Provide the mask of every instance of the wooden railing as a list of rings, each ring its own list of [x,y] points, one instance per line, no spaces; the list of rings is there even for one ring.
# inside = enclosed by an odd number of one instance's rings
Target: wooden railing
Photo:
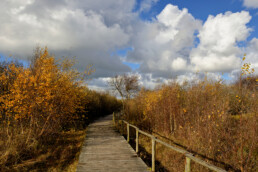
[[[136,132],[136,153],[138,153],[139,149],[139,133],[151,138],[152,142],[152,166],[151,170],[154,171],[155,171],[155,167],[156,151],[156,142],[157,142],[179,153],[183,154],[186,158],[185,168],[185,172],[190,172],[191,170],[191,160],[211,170],[218,172],[226,172],[226,170],[206,162],[203,160],[194,156],[194,155],[186,150],[173,146],[167,143],[162,141],[154,136],[141,130],[137,127],[123,120],[118,120],[121,121],[127,125],[127,142],[129,142],[130,138],[130,127],[131,127],[135,128]],[[115,125],[115,116],[113,113],[113,121]]]

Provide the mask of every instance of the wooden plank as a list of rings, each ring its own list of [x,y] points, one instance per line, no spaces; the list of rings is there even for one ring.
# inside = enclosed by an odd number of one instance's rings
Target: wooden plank
[[[147,165],[143,162],[141,158],[139,158],[134,150],[120,134],[116,132],[112,125],[113,125],[113,116],[111,115],[101,119],[92,124],[88,128],[86,138],[82,148],[82,151],[79,158],[79,162],[77,168],[77,172],[89,171],[108,172],[118,171],[125,172],[141,172],[148,171]]]

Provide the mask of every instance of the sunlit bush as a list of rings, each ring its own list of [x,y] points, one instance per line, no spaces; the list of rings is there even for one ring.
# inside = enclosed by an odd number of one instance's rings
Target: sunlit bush
[[[17,62],[3,63],[0,66],[0,170],[10,170],[14,164],[20,163],[24,160],[34,158],[40,154],[40,150],[46,147],[42,141],[47,140],[54,140],[64,131],[85,127],[92,120],[117,110],[121,107],[121,102],[108,94],[100,93],[87,89],[85,78],[94,71],[89,67],[84,73],[78,72],[73,66],[76,60],[63,59],[65,60],[56,60],[53,55],[50,55],[47,48],[42,49],[37,48],[32,59],[29,67],[24,67]]]
[[[253,171],[257,170],[256,161],[258,153],[258,139],[255,133],[258,129],[257,122],[257,112],[258,108],[257,89],[254,89],[254,80],[258,79],[253,75],[252,84],[242,79],[243,84],[240,88],[238,84],[227,85],[220,81],[210,81],[206,79],[195,84],[186,83],[182,86],[174,82],[151,91],[142,90],[136,98],[126,103],[126,113],[125,118],[139,127],[167,138],[187,149],[197,155],[207,159],[212,163],[227,169],[232,170]],[[164,151],[167,152],[157,157],[166,168],[172,171],[181,170],[175,160],[168,158],[175,156],[169,151]],[[196,169],[198,171],[205,171],[201,166]]]

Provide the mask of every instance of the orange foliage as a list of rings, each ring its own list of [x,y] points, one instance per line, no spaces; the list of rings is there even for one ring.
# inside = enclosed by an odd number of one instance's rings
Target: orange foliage
[[[121,107],[121,102],[114,97],[106,93],[100,93],[88,89],[85,80],[94,71],[89,65],[84,73],[79,72],[74,68],[75,60],[65,59],[61,61],[56,61],[54,56],[50,55],[47,48],[43,49],[37,48],[29,68],[25,67],[15,62],[7,63],[9,62],[0,63],[0,171],[18,171],[14,169],[16,165],[30,159],[35,159],[42,154],[50,156],[41,163],[49,165],[49,161],[57,163],[53,159],[58,160],[63,171],[62,163],[69,164],[61,158],[59,159],[57,154],[63,155],[62,151],[74,162],[76,153],[80,152],[78,148],[74,151],[69,152],[71,144],[66,140],[64,150],[59,144],[64,142],[60,138],[64,138],[64,132],[70,130],[76,134],[78,130],[84,129],[87,124],[98,117],[109,114]],[[73,141],[74,146],[84,141],[81,138],[78,143]],[[52,151],[53,147],[58,147],[61,152],[57,151]],[[42,171],[47,171],[39,168]]]
[[[230,170],[254,171],[258,169],[255,167],[258,147],[258,138],[255,134],[257,130],[257,119],[258,104],[257,96],[252,96],[257,94],[257,89],[242,89],[240,90],[238,86],[225,84],[221,81],[213,82],[206,79],[196,84],[185,83],[183,86],[176,83],[172,83],[168,85],[164,85],[156,90],[148,91],[143,89],[135,99],[131,100],[126,103],[126,110],[124,118],[131,123],[136,125],[141,129],[147,130],[155,135],[164,137],[191,151],[195,154],[210,160],[212,163]],[[171,171],[181,171],[184,167],[179,165],[176,161],[180,162],[181,156],[175,156],[175,152],[162,149],[156,152],[163,152],[157,157],[165,167]],[[195,171],[205,171],[205,168],[195,167]]]
[[[34,61],[29,68],[17,67],[13,64],[10,64],[6,70],[0,75],[0,79],[3,83],[8,85],[8,91],[1,95],[0,96],[2,112],[3,112],[2,117],[8,124],[24,122],[24,121],[29,121],[29,125],[31,125],[42,134],[48,126],[54,127],[66,120],[72,119],[76,116],[70,116],[75,113],[75,112],[84,108],[80,103],[81,99],[86,96],[86,93],[80,85],[82,81],[78,80],[81,74],[71,69],[72,66],[63,65],[63,68],[57,65],[53,56],[49,55],[47,48],[39,50],[37,58],[36,56]],[[12,78],[12,83],[8,83],[8,78]]]

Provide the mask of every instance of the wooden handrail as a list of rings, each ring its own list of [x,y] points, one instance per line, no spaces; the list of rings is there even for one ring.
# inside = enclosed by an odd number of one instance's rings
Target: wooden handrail
[[[126,121],[122,120],[119,120],[123,122],[127,125],[127,140],[129,143],[130,135],[130,128],[128,127],[132,127],[136,129],[136,151],[138,154],[139,146],[139,133],[151,138],[152,140],[152,171],[155,171],[155,165],[156,147],[156,142],[157,142],[177,152],[182,154],[186,157],[185,172],[190,172],[190,166],[191,160],[211,170],[218,172],[225,172],[227,171],[221,168],[204,161],[204,160],[201,159],[196,157],[191,153],[186,150],[173,146],[165,142],[158,139],[154,136],[141,130],[137,127],[131,124]]]

